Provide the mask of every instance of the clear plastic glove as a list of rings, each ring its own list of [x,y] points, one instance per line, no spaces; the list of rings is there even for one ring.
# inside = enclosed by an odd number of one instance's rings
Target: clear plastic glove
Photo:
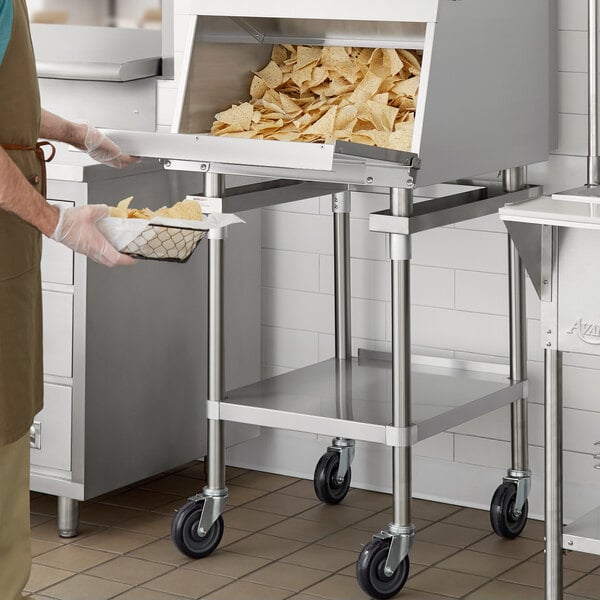
[[[58,225],[50,238],[63,244],[69,248],[88,257],[98,263],[108,266],[127,265],[134,264],[136,261],[130,257],[118,252],[97,228],[96,222],[109,215],[109,208],[105,205],[89,205],[84,207],[61,208]]]
[[[99,162],[115,168],[123,168],[131,164],[140,162],[140,158],[131,156],[122,152],[118,145],[111,140],[103,133],[89,123],[85,123],[86,130],[85,134],[83,147],[90,157]]]

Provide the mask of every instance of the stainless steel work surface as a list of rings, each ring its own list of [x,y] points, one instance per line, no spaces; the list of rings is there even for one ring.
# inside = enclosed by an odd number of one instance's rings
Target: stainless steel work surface
[[[352,432],[353,438],[386,443],[386,426],[391,423],[392,374],[390,361],[352,358],[346,361],[332,359],[254,384],[228,393],[220,409],[222,418],[274,427],[288,428],[285,423],[290,423],[296,430],[341,435]],[[422,357],[421,361],[415,357],[412,371],[413,419],[417,432],[415,441],[424,439],[514,401],[522,392],[521,382],[512,385],[505,374],[469,369],[467,363]]]
[[[124,82],[160,75],[162,56],[162,35],[160,31],[76,26],[48,25],[35,25],[31,27],[33,45],[35,50],[38,76],[42,78]]]
[[[499,212],[501,220],[506,221],[589,229],[600,229],[600,213],[596,212],[594,205],[585,201],[560,200],[555,198],[543,197],[538,199],[503,207]]]

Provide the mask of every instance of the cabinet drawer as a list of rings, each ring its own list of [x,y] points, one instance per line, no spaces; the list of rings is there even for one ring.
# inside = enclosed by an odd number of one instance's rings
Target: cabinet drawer
[[[42,280],[46,282],[72,285],[74,281],[74,253],[65,246],[49,239],[43,236],[43,247],[41,267],[42,273]],[[70,207],[75,205],[73,203],[57,201],[50,200],[51,204],[63,207]]]
[[[35,416],[31,439],[31,461],[32,465],[67,471],[71,470],[72,399],[72,391],[70,387],[48,384],[44,384],[44,409]]]
[[[43,291],[43,307],[44,337],[43,341],[44,371],[48,374],[65,377],[72,377],[73,315],[73,294],[50,291]]]

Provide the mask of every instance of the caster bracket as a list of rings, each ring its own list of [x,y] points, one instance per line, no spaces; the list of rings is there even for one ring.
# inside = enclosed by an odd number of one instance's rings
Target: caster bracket
[[[415,527],[411,525],[407,527],[397,527],[390,525],[388,531],[383,531],[373,537],[384,540],[391,538],[389,552],[386,561],[384,571],[386,576],[391,577],[402,562],[408,555],[415,539]]]
[[[339,453],[339,460],[336,478],[338,482],[342,483],[353,461],[355,454],[355,441],[353,440],[342,438],[334,438],[332,441],[332,445],[327,448],[328,451]]]
[[[517,489],[514,508],[513,512],[516,517],[519,517],[522,513],[525,503],[528,499],[531,487],[531,470],[523,471],[509,470],[507,476],[503,478],[503,482],[507,483],[511,483],[515,485]]]
[[[210,530],[213,525],[224,511],[228,496],[228,492],[227,488],[220,490],[211,490],[205,486],[202,493],[188,499],[193,502],[204,501],[201,516],[198,525],[198,532],[199,536],[204,537]]]

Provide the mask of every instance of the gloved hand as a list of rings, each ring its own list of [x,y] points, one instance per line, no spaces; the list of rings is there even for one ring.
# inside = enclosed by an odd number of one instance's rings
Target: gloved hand
[[[140,162],[140,158],[131,156],[123,153],[117,144],[116,144],[96,128],[88,123],[84,123],[86,130],[84,140],[83,147],[90,157],[99,162],[115,168],[123,168],[131,164]]]
[[[97,228],[96,223],[109,214],[109,208],[105,205],[88,205],[83,207],[61,208],[59,220],[51,239],[59,242],[71,249],[87,256],[96,262],[108,266],[127,265],[134,264],[136,261],[130,257],[118,252]]]

